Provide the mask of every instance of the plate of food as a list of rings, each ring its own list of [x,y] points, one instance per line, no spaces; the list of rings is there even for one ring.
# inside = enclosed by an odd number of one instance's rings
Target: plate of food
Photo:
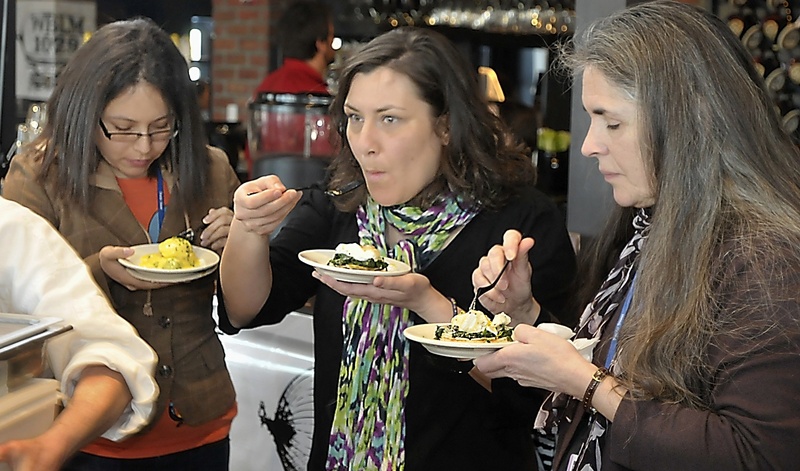
[[[509,325],[510,319],[505,313],[498,313],[492,320],[481,311],[473,310],[454,316],[450,323],[437,323],[421,324],[409,327],[404,330],[404,334],[407,339],[419,343],[430,352],[437,355],[464,360],[478,357],[516,343],[513,339],[513,330]]]
[[[197,246],[193,246],[188,240],[178,237],[171,237],[157,244],[148,244],[133,246],[134,254],[127,258],[117,260],[127,269],[130,274],[140,280],[157,282],[176,283],[191,281],[212,274],[219,262],[219,255],[212,250]]]
[[[411,267],[403,262],[382,256],[373,246],[354,244],[340,244],[334,249],[324,249],[306,250],[301,252],[297,255],[301,261],[323,273],[331,276],[339,281],[368,284],[377,276],[398,276],[411,272]]]

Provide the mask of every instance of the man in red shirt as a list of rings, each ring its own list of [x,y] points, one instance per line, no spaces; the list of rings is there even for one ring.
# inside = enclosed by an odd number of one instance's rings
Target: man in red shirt
[[[334,34],[332,16],[329,8],[325,3],[314,1],[301,1],[291,5],[282,16],[278,27],[279,49],[282,53],[283,61],[282,66],[265,77],[256,90],[256,95],[263,92],[284,93],[330,93],[323,76],[329,64],[333,62],[335,55],[332,45]]]

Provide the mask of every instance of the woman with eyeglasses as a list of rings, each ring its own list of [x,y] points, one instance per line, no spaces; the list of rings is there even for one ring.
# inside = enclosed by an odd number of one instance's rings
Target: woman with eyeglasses
[[[132,324],[157,353],[159,360],[155,373],[160,392],[157,410],[148,429],[120,443],[101,438],[85,447],[64,470],[106,469],[185,469],[228,470],[229,428],[237,410],[233,386],[224,361],[224,353],[211,315],[216,275],[180,284],[155,283],[134,278],[117,260],[133,255],[131,246],[162,241],[191,228],[199,233],[194,244],[222,251],[232,219],[232,196],[239,182],[222,151],[208,147],[194,86],[189,78],[186,61],[167,34],[149,19],[138,19],[109,24],[99,29],[74,55],[61,73],[48,105],[48,122],[40,138],[14,158],[5,184],[4,196],[31,208],[51,222],[82,256],[119,314]]]

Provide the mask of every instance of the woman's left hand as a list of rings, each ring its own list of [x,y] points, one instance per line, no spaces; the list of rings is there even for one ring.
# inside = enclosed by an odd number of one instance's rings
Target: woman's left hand
[[[539,328],[521,324],[515,328],[514,338],[518,343],[507,346],[493,353],[482,356],[474,360],[476,368],[484,375],[490,378],[508,377],[513,379],[523,386],[541,388],[569,395],[580,400],[583,398],[598,367],[584,358],[569,341]],[[628,390],[609,374],[597,386],[591,404],[595,409],[609,420],[613,421],[620,404]]]
[[[429,322],[442,322],[450,319],[451,309],[440,310],[443,305],[450,306],[449,301],[432,287],[427,277],[417,273],[410,273],[400,276],[384,277],[376,276],[371,284],[352,283],[339,281],[328,275],[315,271],[313,276],[342,295],[366,300],[373,303],[387,304],[404,308],[414,311]],[[443,311],[448,315],[446,319],[435,316]]]
[[[475,360],[475,365],[482,373],[491,378],[509,377],[515,380],[522,386],[543,388],[552,391],[565,393],[577,397],[581,397],[593,373],[598,368],[582,357],[576,348],[567,340],[538,328],[522,324],[515,328],[514,337],[518,343],[501,349],[494,353],[482,356]]]
[[[201,232],[199,246],[210,248],[220,254],[225,245],[233,218],[233,212],[229,207],[211,208],[208,213],[203,219],[203,223],[207,225]]]

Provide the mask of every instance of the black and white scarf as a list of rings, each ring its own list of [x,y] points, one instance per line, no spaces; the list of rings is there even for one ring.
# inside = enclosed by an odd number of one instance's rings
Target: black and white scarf
[[[635,232],[620,254],[619,258],[591,302],[586,307],[582,314],[575,338],[600,338],[607,323],[622,303],[632,285],[635,272],[635,262],[648,235],[650,224],[650,209],[639,209],[632,222]],[[555,450],[555,437],[557,437],[559,424],[571,422],[577,408],[582,407],[581,400],[559,393],[552,393],[543,403],[536,421],[536,429],[538,442],[537,453],[546,470],[551,468]],[[572,463],[571,470],[590,471],[599,471],[602,460],[601,451],[605,433],[609,424],[603,415],[595,413],[586,413],[582,419],[589,422],[589,430],[576,461]],[[604,361],[595,359],[595,363]]]

